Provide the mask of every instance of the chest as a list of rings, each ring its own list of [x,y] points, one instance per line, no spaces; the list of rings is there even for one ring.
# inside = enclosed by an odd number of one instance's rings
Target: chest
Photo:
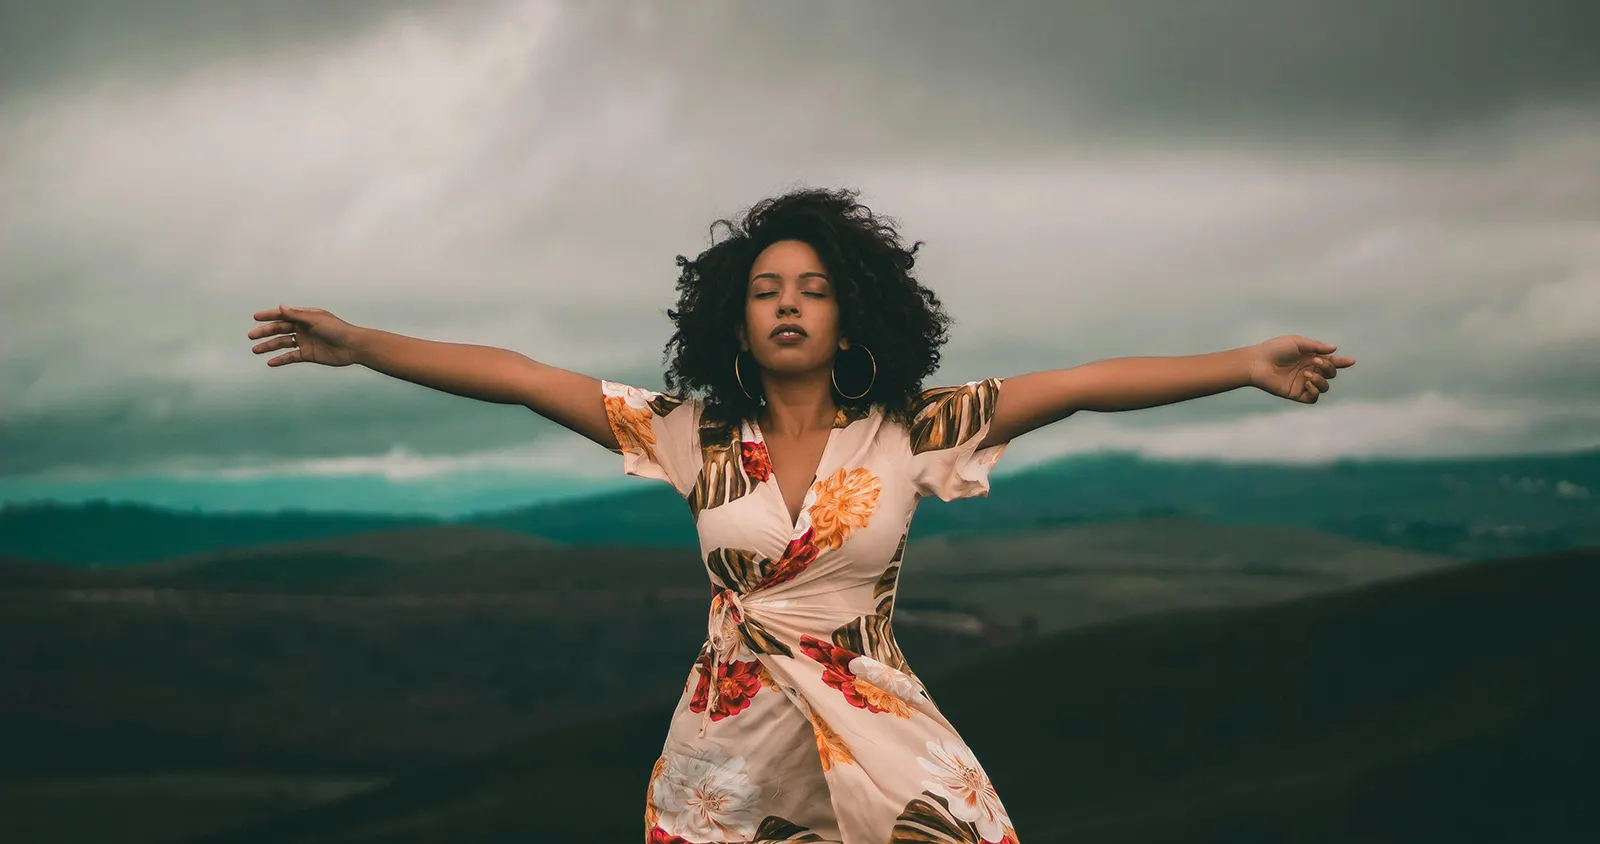
[[[720,548],[743,549],[774,561],[783,557],[807,530],[818,547],[820,566],[807,569],[815,576],[853,576],[876,579],[896,553],[917,501],[901,467],[908,448],[899,429],[884,429],[877,414],[834,429],[830,437],[764,438],[758,426],[746,422],[739,433],[747,482],[737,485],[738,495],[719,501],[711,484],[706,483],[710,505],[698,510],[695,521],[703,555]],[[709,465],[702,473],[702,482],[723,470]]]
[[[830,440],[829,432],[817,432],[803,437],[770,437],[765,439],[767,453],[789,522],[793,525],[798,519],[807,495],[816,478],[822,458]]]

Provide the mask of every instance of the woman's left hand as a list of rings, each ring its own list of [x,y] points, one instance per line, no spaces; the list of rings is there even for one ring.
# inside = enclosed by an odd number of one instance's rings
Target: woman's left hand
[[[1337,346],[1296,335],[1285,335],[1262,342],[1254,347],[1250,370],[1251,384],[1275,396],[1309,404],[1315,403],[1320,395],[1330,390],[1329,381],[1337,376],[1337,371],[1355,364],[1354,357],[1332,356]]]

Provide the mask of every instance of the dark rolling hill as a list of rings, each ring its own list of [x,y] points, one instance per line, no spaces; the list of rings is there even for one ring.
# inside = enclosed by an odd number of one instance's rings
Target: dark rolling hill
[[[466,526],[432,526],[224,551],[147,564],[93,570],[0,559],[0,743],[0,779],[35,776],[82,777],[241,768],[285,774],[300,771],[385,777],[410,768],[485,753],[511,738],[632,709],[645,700],[676,699],[704,636],[710,584],[702,562],[688,549],[555,545],[524,535]],[[959,611],[936,609],[897,626],[907,652],[936,663],[1016,635],[1007,628]]]
[[[1600,766],[1600,552],[1573,551],[1447,569],[1269,605],[1180,611],[1080,628],[1000,648],[926,677],[932,691],[987,767],[1027,844],[1208,842],[1468,842],[1596,840],[1600,827],[1592,806]],[[197,839],[208,844],[276,844],[280,842],[630,841],[639,839],[645,781],[662,739],[669,704],[657,703],[628,714],[523,740],[485,757],[405,775],[380,788]]]
[[[1049,632],[1119,618],[1184,607],[1216,607],[1266,603],[1464,564],[1449,557],[1403,550],[1302,527],[1227,525],[1180,517],[1155,517],[1050,527],[1010,533],[935,534],[907,547],[907,591],[1019,629]]]
[[[487,752],[507,740],[676,696],[703,635],[709,584],[702,563],[688,549],[554,544],[520,534],[466,526],[428,526],[191,555],[161,562],[93,570],[0,560],[0,673],[12,680],[0,689],[0,777],[39,775],[78,777],[232,769],[378,777]],[[919,670],[1025,635],[1179,608],[1267,602],[1462,564],[1298,529],[1215,526],[1183,520],[1158,520],[1068,527],[1011,536],[921,539],[907,548],[896,620],[896,635]]]

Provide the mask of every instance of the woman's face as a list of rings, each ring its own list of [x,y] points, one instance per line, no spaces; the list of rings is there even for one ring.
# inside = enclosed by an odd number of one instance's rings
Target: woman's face
[[[742,345],[751,352],[762,367],[773,372],[794,373],[831,368],[837,349],[849,347],[839,337],[839,307],[828,272],[814,249],[806,242],[787,240],[772,244],[759,255],[751,267],[747,289],[744,325],[739,332]],[[785,326],[795,327],[796,333],[788,334],[782,331]]]

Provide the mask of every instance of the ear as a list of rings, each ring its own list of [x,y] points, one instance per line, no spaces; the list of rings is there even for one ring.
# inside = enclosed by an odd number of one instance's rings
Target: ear
[[[749,347],[745,325],[740,324],[736,329],[736,333],[739,343],[741,351],[748,351]]]
[[[840,350],[845,350],[849,349],[851,345],[849,339],[841,336],[840,345]]]

